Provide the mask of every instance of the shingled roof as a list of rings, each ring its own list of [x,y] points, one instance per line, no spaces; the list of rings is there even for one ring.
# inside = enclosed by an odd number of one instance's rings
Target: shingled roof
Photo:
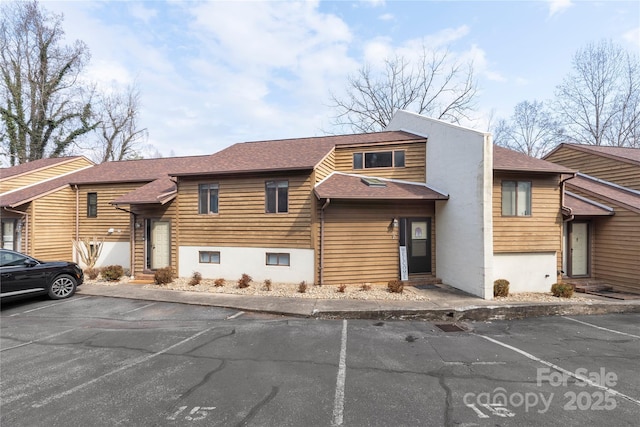
[[[552,173],[563,174],[573,174],[575,171],[560,165],[533,157],[527,155],[510,149],[494,145],[493,150],[493,169],[500,171],[523,172]]]
[[[422,183],[417,183],[395,180],[338,172],[334,172],[315,186],[314,192],[319,199],[357,199],[380,200],[448,200],[448,195],[439,192]]]
[[[577,216],[610,216],[615,214],[614,209],[608,206],[596,202],[568,191],[565,191],[564,205],[570,209],[570,214]]]
[[[237,143],[226,149],[212,155],[211,158],[194,165],[191,169],[171,174],[177,176],[212,174],[230,174],[252,172],[311,170],[317,165],[338,145],[356,145],[363,144],[372,145],[386,143],[425,140],[425,138],[402,131],[392,131],[350,135],[344,135],[278,140]]]
[[[570,192],[579,191],[597,197],[615,205],[621,206],[636,212],[640,213],[640,191],[633,190],[628,188],[617,185],[613,183],[595,178],[588,175],[578,174],[576,177],[566,181],[566,187]]]

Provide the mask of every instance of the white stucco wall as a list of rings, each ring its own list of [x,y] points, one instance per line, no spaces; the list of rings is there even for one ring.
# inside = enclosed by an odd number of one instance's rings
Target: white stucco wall
[[[178,273],[180,277],[189,277],[195,272],[201,273],[204,278],[223,278],[227,280],[238,280],[242,274],[249,274],[255,282],[260,282],[269,279],[273,282],[288,283],[298,283],[305,281],[309,284],[314,284],[314,249],[268,248],[230,247],[188,246],[179,246],[179,266]],[[266,255],[268,253],[290,253],[290,266],[266,266]],[[199,251],[220,251],[220,264],[199,263]]]
[[[102,267],[110,265],[119,265],[126,269],[130,269],[130,249],[129,242],[104,242],[101,254],[96,263],[95,267]],[[87,267],[81,262],[77,263],[83,268]],[[79,259],[76,254],[74,249],[74,259]]]
[[[494,279],[505,279],[510,282],[509,289],[510,293],[527,292],[549,292],[552,284],[556,283],[557,255],[554,251],[547,253],[528,253],[506,254],[494,254]]]
[[[388,126],[386,130],[402,130],[427,137],[426,172],[426,183],[437,190],[446,193],[450,196],[449,201],[436,202],[436,274],[445,283],[480,297],[488,299],[493,299],[493,231],[492,210],[493,146],[491,135],[404,111],[398,111]]]

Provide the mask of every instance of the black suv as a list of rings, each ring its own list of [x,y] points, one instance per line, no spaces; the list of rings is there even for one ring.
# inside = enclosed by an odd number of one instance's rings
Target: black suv
[[[52,299],[61,299],[71,297],[75,292],[77,287],[83,283],[84,277],[82,269],[75,263],[59,261],[49,262],[43,262],[26,255],[6,249],[0,249],[0,299],[4,300],[39,295],[47,295]]]

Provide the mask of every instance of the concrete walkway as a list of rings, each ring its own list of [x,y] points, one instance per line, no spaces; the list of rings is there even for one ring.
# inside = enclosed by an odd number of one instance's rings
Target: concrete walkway
[[[221,307],[244,311],[303,317],[365,319],[416,319],[450,321],[461,321],[522,318],[526,317],[552,315],[575,315],[631,312],[640,313],[640,300],[619,300],[589,295],[589,301],[561,300],[552,303],[544,302],[527,302],[517,303],[501,301],[487,301],[450,288],[419,290],[430,299],[425,301],[369,300],[345,299],[322,299],[278,297],[151,289],[135,284],[100,285],[84,284],[76,291],[80,295],[90,295]]]

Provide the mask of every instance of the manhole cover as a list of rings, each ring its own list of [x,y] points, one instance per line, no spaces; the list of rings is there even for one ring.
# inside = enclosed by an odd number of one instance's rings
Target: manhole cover
[[[462,328],[454,324],[436,324],[435,326],[445,332],[463,332],[466,331]]]

